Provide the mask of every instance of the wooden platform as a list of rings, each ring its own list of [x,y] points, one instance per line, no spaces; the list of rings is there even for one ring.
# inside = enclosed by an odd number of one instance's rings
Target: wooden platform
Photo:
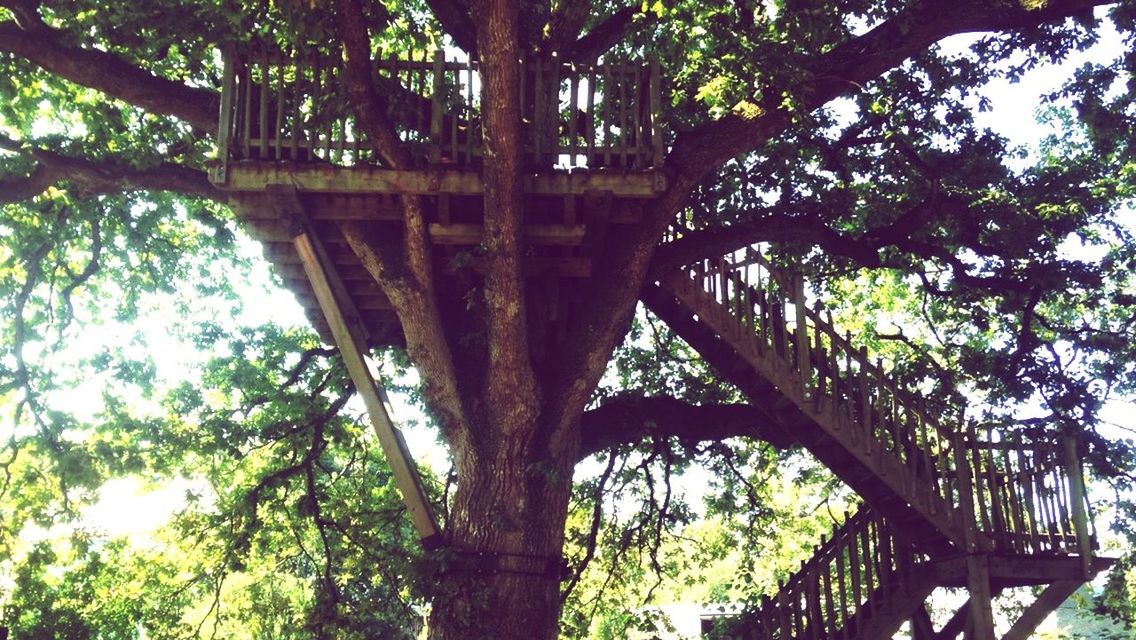
[[[443,277],[459,268],[480,272],[483,264],[476,252],[483,234],[482,182],[478,170],[441,168],[416,171],[397,171],[368,166],[352,167],[258,160],[232,161],[218,186],[229,193],[230,203],[250,235],[263,244],[264,255],[304,307],[311,322],[327,338],[326,325],[291,242],[290,222],[282,217],[271,191],[278,186],[293,188],[336,269],[374,344],[402,344],[401,333],[388,301],[346,243],[338,225],[346,221],[369,223],[376,235],[402,235],[402,212],[399,196],[406,193],[422,196],[430,238],[435,246],[436,271]],[[594,171],[552,171],[526,176],[525,277],[548,284],[552,291],[592,274],[592,263],[612,228],[636,222],[643,207],[666,187],[665,177],[657,171],[598,170]]]

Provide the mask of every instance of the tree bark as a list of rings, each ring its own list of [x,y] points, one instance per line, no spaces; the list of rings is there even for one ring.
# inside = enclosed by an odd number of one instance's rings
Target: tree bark
[[[572,469],[576,460],[569,456],[540,456],[532,438],[502,438],[492,451],[470,449],[458,454],[455,461],[458,481],[448,533],[453,555],[442,576],[440,592],[434,596],[429,626],[431,640],[551,640],[556,638],[560,608],[559,593],[565,523],[571,491]],[[498,425],[500,432],[536,434],[542,430],[538,424]]]

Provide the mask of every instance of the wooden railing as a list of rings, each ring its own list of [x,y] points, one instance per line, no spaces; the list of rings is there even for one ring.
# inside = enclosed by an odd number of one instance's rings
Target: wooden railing
[[[242,53],[228,52],[225,57],[218,145],[220,163],[242,159],[329,163],[337,165],[382,165],[352,115],[339,61],[316,56],[296,56],[262,50]],[[518,102],[521,112],[526,160],[531,166],[644,169],[661,163],[664,142],[659,124],[661,101],[658,65],[570,65],[552,61],[523,61]],[[439,50],[431,59],[381,59],[374,63],[374,79],[398,133],[421,164],[477,165],[483,154],[479,63],[448,61]]]
[[[821,639],[843,637],[856,625],[863,626],[871,618],[891,614],[883,612],[908,592],[920,603],[932,584],[916,574],[917,563],[926,559],[915,551],[909,542],[899,538],[887,523],[867,505],[848,517],[814,551],[813,556],[785,581],[780,583],[775,594],[763,596],[756,609],[743,619],[738,630],[741,637],[774,640],[797,638]]]
[[[945,520],[965,533],[966,545],[977,549],[1091,555],[1093,540],[1079,461],[1073,440],[1033,441],[1022,435],[991,430],[981,439],[966,430],[960,417],[948,416],[950,428],[933,416],[916,394],[905,391],[887,371],[879,358],[873,359],[863,345],[856,346],[851,335],[837,331],[829,317],[809,306],[802,277],[782,273],[753,249],[692,265],[671,280],[671,287],[692,286],[716,308],[694,310],[740,353],[764,364],[772,382],[797,403],[823,409],[812,414],[828,416],[822,426],[837,435],[862,459],[871,461],[878,474],[902,473],[906,501],[932,511],[945,510]]]

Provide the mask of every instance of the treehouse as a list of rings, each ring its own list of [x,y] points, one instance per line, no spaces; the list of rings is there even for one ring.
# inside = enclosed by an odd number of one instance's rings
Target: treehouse
[[[281,188],[287,188],[310,221],[342,279],[351,290],[353,304],[373,344],[401,341],[387,302],[338,233],[337,221],[362,220],[377,224],[380,233],[401,234],[400,194],[422,195],[429,232],[443,274],[452,263],[477,264],[474,248],[481,242],[483,129],[480,124],[480,79],[478,63],[446,61],[440,53],[431,59],[381,60],[374,65],[375,80],[390,107],[388,115],[417,163],[412,170],[385,168],[353,120],[338,64],[318,57],[287,57],[278,52],[259,51],[226,56],[216,165],[211,176],[215,185],[225,190],[250,232],[265,245],[265,254],[308,310],[310,319],[326,333],[326,326],[292,245],[289,214],[282,213]],[[539,289],[549,296],[549,322],[567,322],[569,303],[556,293],[591,273],[592,258],[611,226],[635,222],[634,207],[612,207],[612,200],[644,204],[663,190],[666,178],[653,168],[662,160],[663,138],[658,123],[660,92],[658,66],[523,64],[518,100],[525,129],[525,238],[529,246],[526,273],[541,281]]]
[[[959,415],[935,406],[891,375],[886,365],[809,302],[803,277],[777,269],[752,248],[684,267],[645,288],[642,301],[781,428],[861,496],[862,506],[843,520],[793,575],[763,596],[759,607],[733,620],[730,638],[870,639],[891,637],[906,623],[914,639],[995,638],[990,600],[1008,588],[1042,587],[1037,598],[1002,637],[1006,640],[1026,639],[1047,614],[1112,560],[1100,557],[1080,462],[1080,444],[1073,434],[974,427]],[[387,100],[389,117],[415,160],[413,169],[385,167],[351,116],[338,65],[327,60],[262,51],[226,57],[214,184],[228,192],[237,213],[323,334],[336,341],[371,415],[419,533],[427,544],[442,544],[409,457],[362,357],[368,346],[401,342],[401,329],[389,303],[339,231],[345,221],[366,221],[377,235],[402,233],[400,196],[421,195],[439,274],[477,266],[483,225],[481,86],[478,64],[443,59],[379,60],[372,76]],[[571,322],[573,283],[588,277],[606,236],[637,220],[636,212],[660,195],[665,187],[659,66],[615,64],[584,66],[526,62],[518,98],[524,127],[526,276],[542,297],[548,326]],[[964,587],[970,599],[936,630],[926,605],[936,588]],[[683,226],[676,223],[668,240],[682,238]]]

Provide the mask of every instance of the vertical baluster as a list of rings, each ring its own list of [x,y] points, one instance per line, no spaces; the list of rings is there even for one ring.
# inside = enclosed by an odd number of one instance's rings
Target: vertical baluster
[[[1043,549],[1038,532],[1038,522],[1036,496],[1034,495],[1033,470],[1025,451],[1024,447],[1020,447],[1015,451],[1019,470],[1018,480],[1021,484],[1024,499],[1023,504],[1028,537],[1032,550],[1036,553],[1041,553]]]
[[[652,166],[661,167],[664,154],[663,143],[663,134],[661,122],[662,101],[660,83],[661,76],[659,58],[653,57],[650,64],[650,123],[652,154]]]
[[[285,75],[285,58],[282,51],[278,51],[273,54],[276,74],[275,95],[275,110],[273,117],[274,159],[278,160],[282,159],[282,152],[284,121],[284,106],[286,94]]]
[[[875,596],[878,585],[878,566],[875,561],[872,536],[875,526],[875,517],[866,522],[861,535],[861,554],[864,571],[864,587],[868,610],[873,616],[877,609]]]
[[[569,90],[570,94],[568,118],[569,152],[569,166],[580,166],[577,156],[579,152],[578,135],[579,110],[579,73],[575,64],[570,64],[569,69]]]
[[[834,551],[836,566],[836,585],[838,596],[836,604],[838,608],[832,619],[833,627],[843,629],[844,639],[848,636],[847,620],[848,614],[848,587],[846,578],[847,548],[847,537],[849,518],[849,512],[845,510],[843,523],[834,537],[835,547]]]
[[[793,637],[792,624],[793,613],[790,609],[789,604],[789,595],[787,591],[788,584],[779,581],[777,594],[779,619],[782,639],[788,639]]]
[[[810,382],[812,375],[810,366],[808,333],[806,325],[805,300],[803,276],[795,272],[792,276],[791,300],[795,310],[795,339],[797,351],[797,363],[803,395],[806,399],[809,395]]]
[[[1000,546],[1006,544],[1006,534],[1008,533],[1006,525],[1006,509],[1002,495],[1001,484],[993,453],[994,448],[1001,443],[994,441],[994,431],[988,426],[986,430],[988,444],[983,453],[983,463],[986,473],[986,483],[990,499],[990,512],[993,537]]]
[[[465,63],[465,72],[466,78],[464,96],[465,107],[464,112],[466,127],[463,143],[464,147],[464,161],[467,165],[472,164],[475,153],[474,147],[475,139],[475,123],[477,119],[474,113],[474,89],[473,60],[470,56]],[[524,83],[527,71],[523,60],[520,60],[520,74],[521,94],[519,103],[521,114],[525,113]]]
[[[321,73],[322,65],[321,58],[313,52],[311,66],[313,75],[311,124],[309,132],[311,153],[313,158],[321,157],[320,130],[320,122],[323,115],[321,107],[322,96]]]
[[[265,160],[268,156],[269,142],[269,127],[270,73],[271,63],[268,49],[263,47],[260,51],[259,61],[260,67],[260,73],[259,96],[260,94],[258,121],[259,129],[259,145],[260,158]]]
[[[533,133],[533,161],[539,164],[542,159],[541,137],[543,133],[541,129],[546,123],[546,118],[544,112],[544,75],[542,61],[539,56],[533,58],[533,89],[534,95],[532,125]]]
[[[844,382],[844,387],[842,392],[843,400],[843,410],[841,416],[844,422],[854,425],[856,419],[855,388],[856,379],[853,367],[853,357],[852,334],[847,329],[843,337],[842,350],[844,357],[844,366],[842,378]],[[855,429],[853,428],[848,436],[854,440]]]
[[[294,53],[294,80],[292,90],[290,150],[290,156],[293,161],[298,161],[300,157],[300,141],[302,134],[302,114],[301,105],[305,98],[303,57],[298,51]]]
[[[255,80],[254,69],[255,57],[251,51],[245,58],[243,62],[241,89],[243,111],[242,126],[242,144],[243,158],[251,158],[253,132],[255,128],[253,122],[254,115],[252,109],[255,98],[256,85]]]
[[[1024,552],[1022,532],[1021,503],[1016,490],[1011,462],[1008,449],[1013,444],[1004,437],[1001,441],[1003,445],[999,452],[999,456],[1001,464],[1001,476],[1005,499],[1007,515],[1006,526],[1007,530],[1007,540],[1013,550],[1020,552]]]
[[[971,456],[974,473],[974,491],[978,508],[978,516],[981,530],[988,533],[991,531],[991,521],[988,508],[989,504],[988,490],[986,486],[985,473],[980,444],[973,426],[970,424],[971,446]]]
[[[444,80],[445,56],[443,50],[439,49],[435,51],[431,72],[431,87],[430,94],[431,116],[429,128],[429,163],[434,164],[439,164],[442,156],[444,107],[444,91],[445,87]]]
[[[856,514],[857,523],[849,528],[850,538],[848,547],[851,590],[853,604],[852,609],[858,609],[863,603],[863,562],[861,558],[859,540],[861,527],[859,523],[865,513],[862,507],[860,512]]]
[[[824,610],[821,613],[820,619],[821,625],[821,629],[825,636],[836,630],[836,612],[834,606],[834,599],[832,590],[833,586],[833,561],[830,557],[829,561],[818,568],[821,574],[821,589],[823,597]],[[822,537],[822,549],[825,545],[825,541]],[[839,565],[839,558],[834,561]]]
[[[217,143],[217,157],[220,162],[219,179],[222,183],[228,179],[225,173],[229,159],[230,147],[233,142],[234,124],[238,119],[236,108],[237,103],[236,88],[236,52],[226,47],[223,54],[223,69],[221,99],[221,107],[219,121]]]
[[[630,138],[629,113],[628,80],[627,67],[619,64],[616,69],[619,80],[619,126],[620,130],[619,143],[620,165],[626,169],[630,166],[629,148]]]
[[[870,364],[866,346],[862,345],[859,351],[859,361],[860,365],[859,374],[861,405],[861,434],[864,438],[865,450],[871,452],[874,438],[873,437],[874,429],[872,411],[872,405],[869,386]]]
[[[816,370],[816,375],[815,388],[813,392],[814,399],[814,403],[819,407],[821,400],[831,394],[831,385],[826,385],[826,373],[823,367],[817,365]],[[823,338],[824,332],[821,322],[814,322],[813,341],[814,352],[817,356],[818,365],[825,361],[825,347]]]
[[[586,70],[586,85],[587,83],[585,140],[586,148],[586,163],[589,168],[596,166],[595,150],[596,142],[596,110],[595,93],[597,77],[595,65],[587,65]]]

